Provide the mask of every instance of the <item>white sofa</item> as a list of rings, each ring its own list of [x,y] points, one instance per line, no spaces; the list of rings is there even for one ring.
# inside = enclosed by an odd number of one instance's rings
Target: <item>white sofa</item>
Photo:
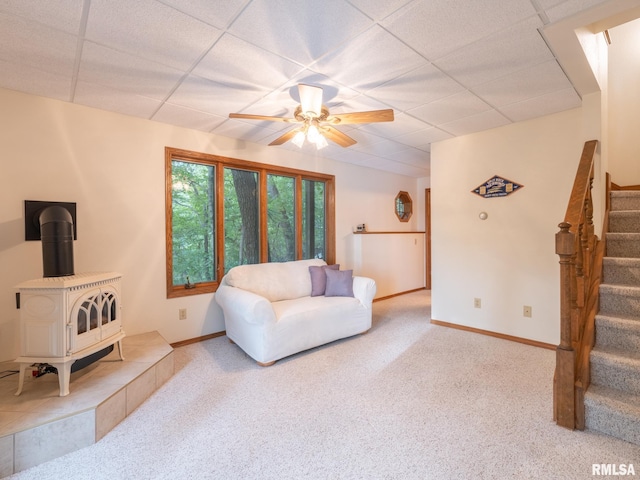
[[[309,267],[315,267],[314,274],[319,274],[319,267],[327,266],[323,260],[312,259],[288,262],[243,265],[232,268],[223,278],[215,295],[215,300],[223,310],[227,337],[262,366],[267,366],[284,357],[343,338],[366,332],[370,329],[372,318],[372,301],[376,291],[375,281],[365,277],[353,276],[353,296],[327,296],[319,294],[319,289],[325,291],[317,281],[327,277],[314,277],[313,286]],[[328,274],[327,295],[337,294],[342,295],[349,294],[339,289],[347,283],[346,276],[352,277],[348,271]]]

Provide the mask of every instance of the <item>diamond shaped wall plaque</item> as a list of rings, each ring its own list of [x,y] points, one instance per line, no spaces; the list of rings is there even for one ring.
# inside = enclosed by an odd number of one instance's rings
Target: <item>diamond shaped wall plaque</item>
[[[496,175],[474,189],[472,192],[485,198],[501,197],[506,196],[522,188],[524,186]]]

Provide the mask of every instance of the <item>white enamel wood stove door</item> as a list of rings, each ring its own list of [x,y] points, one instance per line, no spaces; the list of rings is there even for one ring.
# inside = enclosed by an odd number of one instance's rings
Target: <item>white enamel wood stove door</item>
[[[70,353],[74,353],[91,346],[121,331],[120,306],[116,289],[108,285],[100,288],[96,288],[84,291],[81,297],[75,302],[70,315],[69,329],[70,339],[69,337]]]

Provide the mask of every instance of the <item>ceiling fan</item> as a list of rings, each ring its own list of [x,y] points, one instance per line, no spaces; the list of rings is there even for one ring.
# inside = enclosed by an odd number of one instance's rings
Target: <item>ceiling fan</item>
[[[301,125],[288,131],[273,141],[269,145],[280,145],[290,140],[300,148],[303,144],[305,139],[315,144],[318,149],[327,145],[326,138],[343,147],[348,147],[356,143],[354,139],[335,128],[335,126],[342,125],[394,121],[394,114],[392,109],[347,113],[331,115],[326,106],[322,104],[323,91],[321,87],[303,84],[298,84],[300,103],[295,110],[293,118],[235,113],[228,114],[230,118],[283,122],[300,124]]]

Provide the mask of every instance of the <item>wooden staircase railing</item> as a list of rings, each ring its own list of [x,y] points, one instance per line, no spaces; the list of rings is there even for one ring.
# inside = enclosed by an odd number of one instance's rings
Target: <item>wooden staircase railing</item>
[[[556,251],[560,259],[560,310],[561,332],[560,343],[556,350],[556,368],[554,378],[554,396],[553,401],[554,419],[558,425],[571,429],[584,429],[584,394],[589,384],[589,355],[594,343],[594,328],[595,318],[598,308],[598,293],[604,253],[604,243],[594,234],[592,192],[594,173],[594,157],[597,145],[597,140],[585,142],[565,216],[564,221],[559,224],[560,231],[556,235]],[[605,227],[608,221],[605,214]]]

